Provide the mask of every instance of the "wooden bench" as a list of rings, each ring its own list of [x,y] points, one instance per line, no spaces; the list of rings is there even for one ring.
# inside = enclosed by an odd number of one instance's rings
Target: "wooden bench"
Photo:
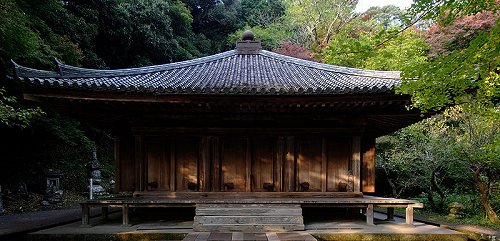
[[[89,213],[90,207],[102,207],[102,219],[107,219],[109,207],[117,207],[122,209],[122,225],[129,226],[129,209],[137,207],[143,208],[162,207],[196,207],[196,204],[286,204],[299,204],[303,207],[335,207],[362,208],[366,210],[366,221],[368,225],[374,225],[374,207],[378,207],[387,208],[387,215],[389,220],[393,220],[394,214],[394,208],[399,207],[406,208],[406,223],[412,225],[413,223],[413,208],[423,208],[423,204],[413,200],[386,198],[367,196],[361,193],[343,192],[291,192],[283,193],[273,192],[251,193],[225,192],[189,192],[185,193],[165,192],[160,193],[146,192],[135,193],[133,197],[101,200],[90,200],[80,203],[82,210],[82,226],[89,226]]]

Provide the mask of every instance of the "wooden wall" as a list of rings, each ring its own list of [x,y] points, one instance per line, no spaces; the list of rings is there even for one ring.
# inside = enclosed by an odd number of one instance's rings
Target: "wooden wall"
[[[335,192],[348,190],[370,192],[374,192],[374,139],[364,139],[348,136],[252,136],[234,135],[204,136],[200,135],[152,136],[137,135],[133,137],[125,135],[116,140],[116,149],[118,184],[119,191],[175,191],[179,192],[200,191],[264,192],[269,191],[285,192],[296,191]]]

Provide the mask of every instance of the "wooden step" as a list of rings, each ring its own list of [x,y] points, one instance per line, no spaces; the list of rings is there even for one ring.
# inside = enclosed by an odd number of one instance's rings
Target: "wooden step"
[[[196,208],[196,215],[203,216],[229,216],[240,215],[256,216],[254,215],[263,216],[302,216],[302,211],[300,205],[291,205],[269,204],[270,205],[262,204],[237,204],[239,205],[231,204],[199,204]]]
[[[196,204],[196,215],[194,219],[193,228],[194,231],[217,231],[219,232],[232,231],[257,232],[262,231],[289,231],[304,230],[304,225],[301,206],[297,204],[209,204]]]
[[[256,241],[317,241],[311,234],[300,232],[286,232],[282,233],[268,232],[248,233],[238,232],[194,232],[196,233],[191,233],[186,236],[182,241],[251,241],[249,240]]]

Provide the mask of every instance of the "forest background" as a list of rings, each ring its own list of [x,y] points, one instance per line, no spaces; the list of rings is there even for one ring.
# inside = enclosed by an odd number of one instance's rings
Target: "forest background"
[[[43,191],[41,185],[46,169],[59,169],[63,174],[63,188],[77,197],[86,190],[87,164],[91,159],[91,149],[96,146],[105,179],[112,179],[114,171],[112,138],[105,132],[52,111],[48,108],[21,102],[18,89],[12,80],[13,70],[11,59],[25,66],[51,70],[56,58],[69,65],[103,69],[126,68],[173,62],[209,55],[232,49],[244,30],[251,29],[267,50],[304,59],[338,65],[369,69],[402,71],[403,84],[395,90],[399,93],[411,95],[413,104],[407,108],[419,108],[427,119],[377,140],[377,196],[416,198],[427,204],[423,214],[441,216],[448,213],[448,205],[459,203],[464,206],[462,221],[500,228],[498,213],[500,209],[500,73],[499,0],[416,0],[410,9],[402,10],[394,6],[374,7],[362,13],[354,12],[358,0],[60,0],[0,0],[0,130],[2,141],[0,148],[0,184],[6,197],[15,197],[5,201],[8,213],[36,210],[36,205],[21,205],[19,200],[30,203]],[[19,188],[29,190],[28,194],[19,194]]]

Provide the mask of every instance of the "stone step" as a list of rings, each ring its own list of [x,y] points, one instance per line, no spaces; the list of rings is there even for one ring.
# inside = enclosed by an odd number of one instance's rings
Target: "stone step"
[[[237,215],[242,216],[246,215],[253,216],[259,215],[260,216],[302,216],[302,208],[298,205],[294,206],[278,205],[270,205],[256,204],[252,205],[226,205],[214,207],[214,205],[198,205],[196,209],[196,215],[207,216],[232,216]]]
[[[275,224],[210,224],[198,225],[194,224],[192,229],[198,232],[278,232],[297,231],[301,231],[305,228],[303,224],[279,224],[281,225]]]
[[[182,241],[317,241],[312,235],[308,233],[298,232],[284,232],[280,233],[272,232],[245,232],[247,233],[239,232],[194,232],[196,233],[191,233],[186,236]]]
[[[304,225],[301,206],[296,204],[215,204],[197,204],[196,209],[196,215],[194,219],[193,228],[194,231],[219,231],[217,232],[232,231],[257,232],[262,231],[287,231],[304,230]]]
[[[195,216],[194,221],[195,224],[303,224],[303,217],[300,215],[296,215],[294,216]]]

